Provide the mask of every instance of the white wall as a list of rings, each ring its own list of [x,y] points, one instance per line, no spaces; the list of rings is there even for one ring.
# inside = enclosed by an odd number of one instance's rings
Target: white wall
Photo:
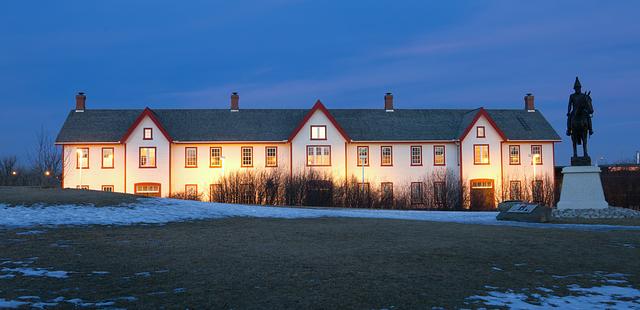
[[[499,134],[484,116],[480,116],[467,135],[461,143],[462,151],[462,179],[465,183],[465,187],[469,188],[471,179],[489,179],[493,180],[495,189],[501,189],[501,167],[502,163],[501,150],[501,143],[502,139]],[[478,165],[474,164],[474,144],[489,144],[489,165]],[[476,134],[476,127],[484,125],[485,131],[485,138],[478,138]],[[495,196],[498,196],[497,191]]]
[[[345,180],[345,140],[338,130],[321,110],[316,110],[307,122],[293,139],[291,142],[293,152],[292,153],[293,173],[301,172],[303,170],[314,170],[320,173],[329,173],[337,180]],[[306,147],[309,145],[326,145],[331,146],[331,166],[325,167],[307,167]],[[327,140],[310,140],[310,125],[325,125],[327,129]]]
[[[126,142],[126,193],[134,193],[134,183],[161,183],[161,194],[164,198],[169,195],[169,171],[170,143],[155,124],[149,117],[145,117],[133,131]],[[139,147],[156,147],[156,168],[139,168]],[[143,128],[153,128],[153,140],[143,140]]]
[[[63,155],[63,184],[64,188],[75,188],[79,185],[88,185],[90,190],[101,190],[103,185],[114,185],[114,191],[120,192],[124,192],[124,146],[120,144],[104,144],[100,145],[92,144],[90,145],[65,145]],[[77,169],[77,158],[76,153],[79,148],[89,148],[89,169]],[[114,168],[102,168],[102,148],[114,148]]]

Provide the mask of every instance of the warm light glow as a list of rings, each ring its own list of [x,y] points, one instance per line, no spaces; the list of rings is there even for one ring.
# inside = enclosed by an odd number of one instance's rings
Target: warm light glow
[[[16,174],[17,176],[17,172],[16,171],[12,171],[12,173],[11,174],[15,176]]]
[[[50,171],[45,171],[44,174],[46,176],[50,176]]]

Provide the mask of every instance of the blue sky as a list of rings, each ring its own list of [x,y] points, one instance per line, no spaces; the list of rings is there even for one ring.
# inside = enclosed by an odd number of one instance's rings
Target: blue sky
[[[640,138],[630,136],[640,134],[640,104],[636,98],[640,82],[640,23],[637,16],[640,11],[640,2],[633,1],[326,1],[153,1],[62,1],[50,2],[6,1],[0,13],[0,144],[0,155],[14,154],[25,156],[41,127],[55,135],[74,104],[74,94],[80,90],[87,92],[87,108],[227,108],[231,91],[239,91],[241,108],[308,108],[319,98],[330,108],[382,108],[384,92],[394,92],[396,108],[523,108],[523,95],[531,91],[536,97],[536,106],[563,135],[567,101],[576,75],[580,76],[584,88],[592,91],[595,111],[592,156],[611,162],[631,158],[640,147]],[[570,141],[566,138],[556,149],[557,164],[566,164],[570,155]]]

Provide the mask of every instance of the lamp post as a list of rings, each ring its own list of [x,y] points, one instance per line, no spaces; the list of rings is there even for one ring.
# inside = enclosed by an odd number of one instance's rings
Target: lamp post
[[[225,175],[224,164],[226,157],[224,156],[220,156],[221,164],[221,177],[219,179],[223,178]]]
[[[362,153],[359,157],[361,166],[362,168],[362,184],[361,189],[364,193],[365,187],[365,167],[364,162],[365,164],[365,158],[366,160],[367,156],[363,154]]]

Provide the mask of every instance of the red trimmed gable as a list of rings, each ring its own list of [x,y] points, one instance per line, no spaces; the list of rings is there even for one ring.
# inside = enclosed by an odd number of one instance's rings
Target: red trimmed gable
[[[340,133],[346,141],[351,141],[348,135],[322,103],[320,100],[317,100],[311,110],[307,113],[303,119],[293,131],[291,135],[289,136],[288,141],[291,142],[299,132],[309,120],[316,111],[321,111],[329,119],[332,124]]]
[[[484,116],[490,124],[498,133],[503,140],[507,140],[506,136],[503,131],[499,128],[495,122],[489,115],[483,107],[481,107],[473,119],[459,138],[461,142],[467,135],[471,130],[480,117]]]
[[[136,119],[123,136],[120,141],[123,143],[125,142],[142,121],[147,115],[158,128],[167,140],[171,143],[173,140],[161,123],[150,108],[146,107],[142,113]]]

